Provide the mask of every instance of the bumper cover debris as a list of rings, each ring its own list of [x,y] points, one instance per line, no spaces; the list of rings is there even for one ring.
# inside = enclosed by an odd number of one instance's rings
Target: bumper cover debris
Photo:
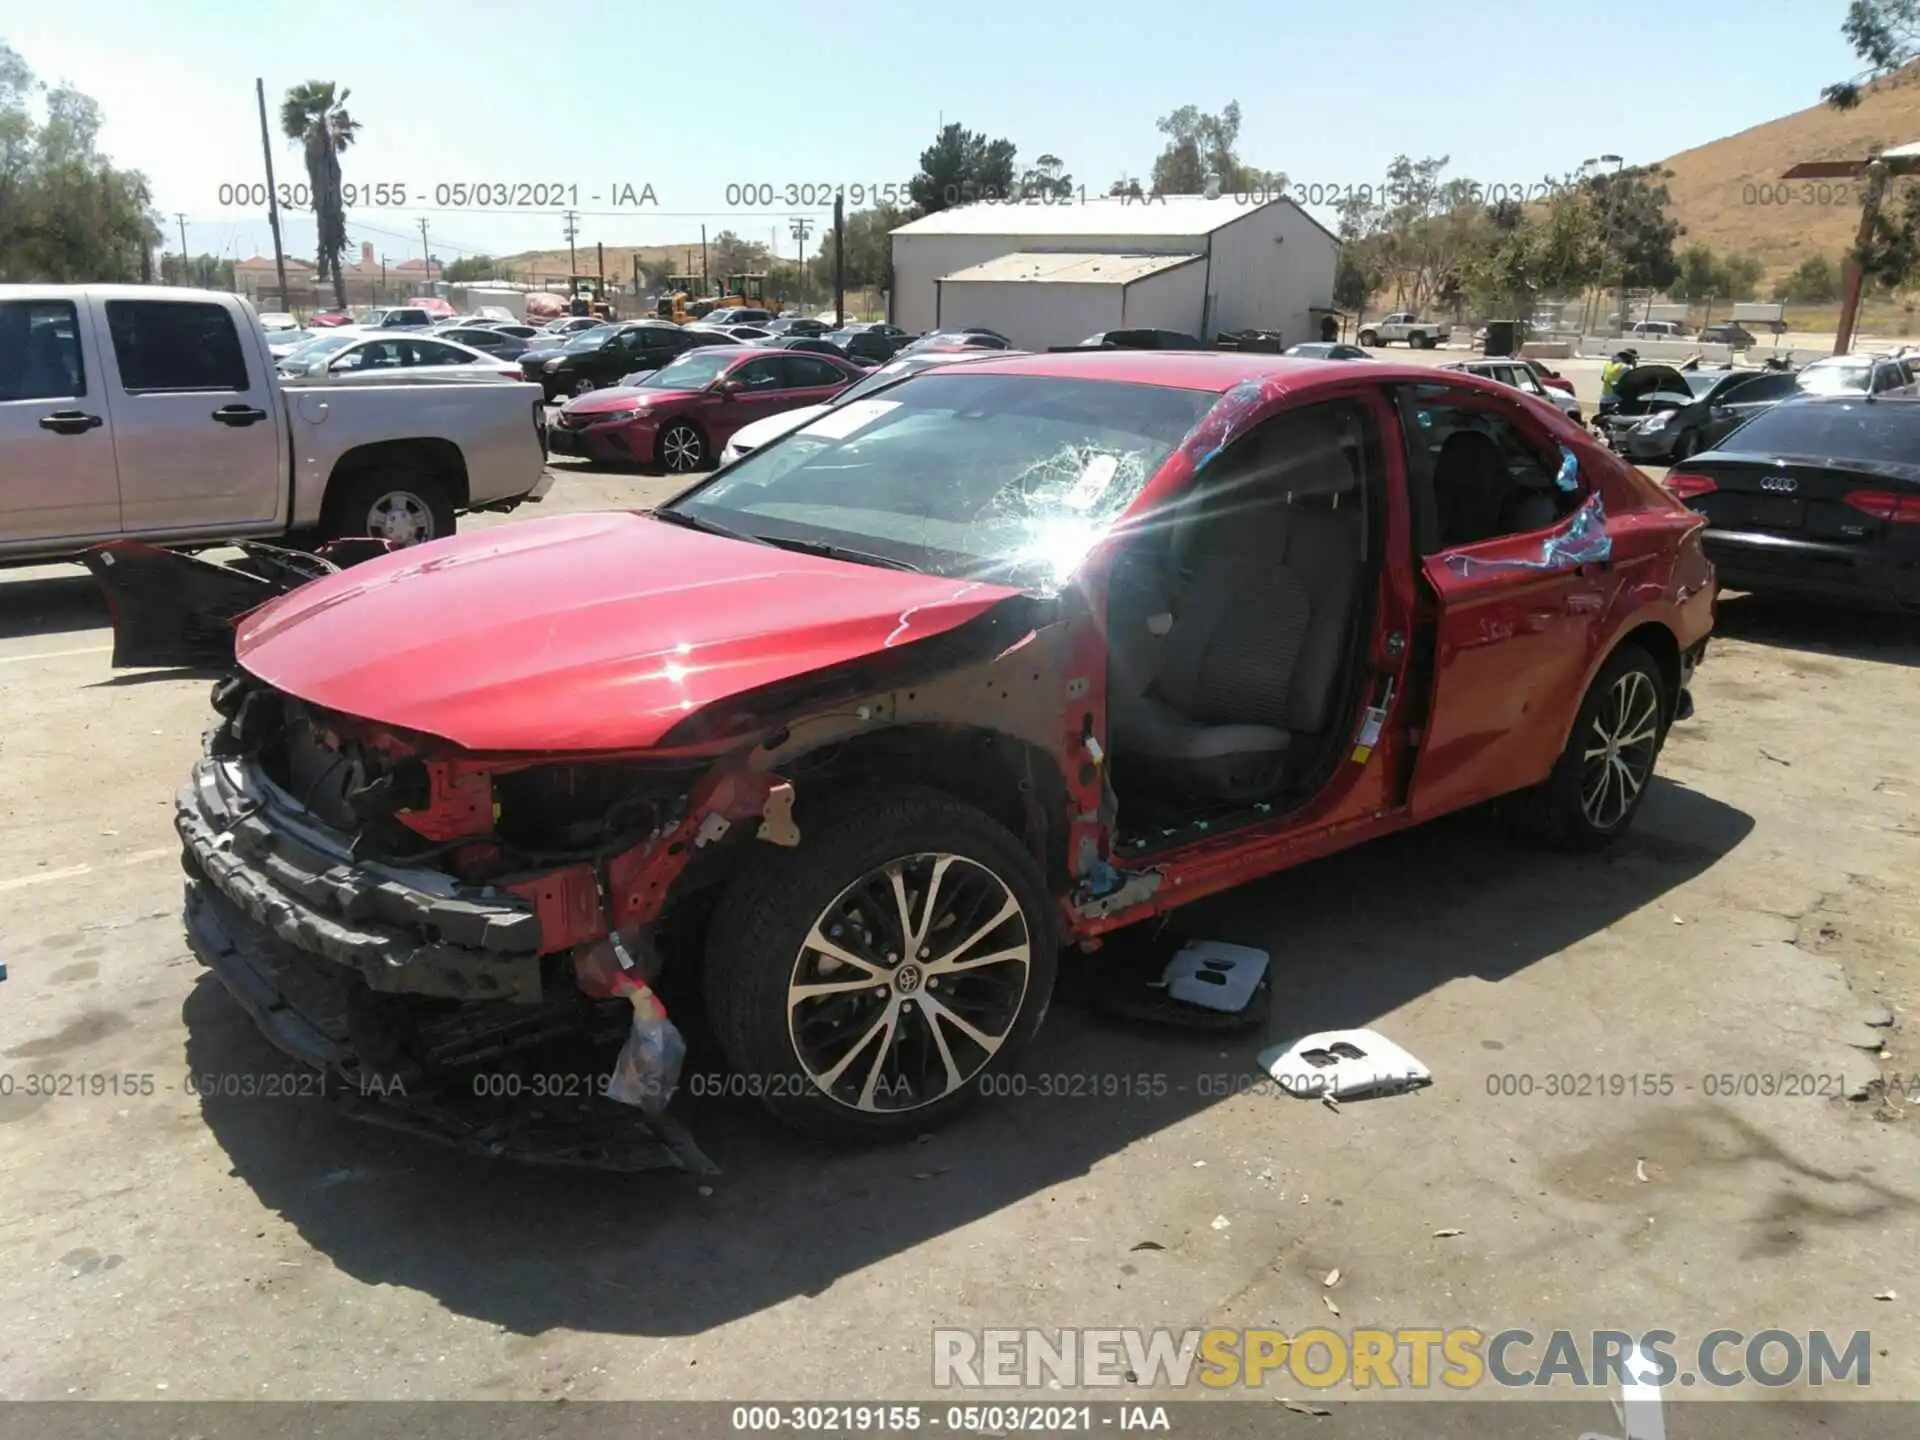
[[[456,999],[511,999],[534,1002],[542,996],[540,922],[526,900],[496,890],[470,890],[433,871],[406,871],[356,862],[323,831],[302,823],[290,800],[246,762],[206,757],[177,797],[175,820],[189,873],[212,884],[235,908],[288,944],[359,972],[372,990]]]
[[[395,547],[386,539],[352,538],[334,541],[311,553],[259,542],[235,542],[243,557],[230,564],[215,563],[185,552],[132,540],[111,542],[89,550],[81,558],[107,599],[114,631],[113,667],[231,667],[234,662],[235,620],[265,602],[320,577],[391,551]]]
[[[468,1042],[463,1065],[446,1065],[425,1082],[384,1073],[365,1059],[356,1045],[353,996],[347,972],[294,950],[240,910],[207,880],[188,880],[184,914],[190,946],[277,1049],[327,1076],[326,1097],[348,1117],[483,1156],[542,1165],[631,1172],[671,1169],[714,1175],[718,1169],[671,1116],[647,1115],[600,1097],[590,1075],[577,1086],[555,1086],[553,1074],[542,1075],[539,1100],[524,1099],[520,1084],[498,1083],[519,1071],[477,1069],[479,1058],[529,1052],[579,1032],[570,1016]]]

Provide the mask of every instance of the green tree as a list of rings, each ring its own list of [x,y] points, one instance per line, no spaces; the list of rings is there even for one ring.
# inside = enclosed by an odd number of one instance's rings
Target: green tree
[[[487,254],[476,254],[458,258],[448,262],[442,272],[444,280],[454,285],[501,278],[499,262]]]
[[[334,82],[312,80],[288,89],[281,106],[281,124],[284,136],[301,145],[318,235],[317,269],[323,278],[331,275],[337,304],[344,309],[346,300],[341,261],[348,244],[339,154],[351,147],[361,127],[344,108],[350,91],[336,88]]]
[[[1681,278],[1682,268],[1673,246],[1685,231],[1669,214],[1670,196],[1666,183],[1672,173],[1649,165],[1589,176],[1583,181],[1605,242],[1606,262],[1598,278],[1610,288],[1667,292]]]
[[[1019,199],[1069,199],[1074,195],[1075,189],[1072,175],[1065,173],[1063,160],[1048,152],[1039,156],[1035,163],[1021,172],[1017,188]]]
[[[231,291],[236,290],[233,260],[209,254],[188,257],[183,264],[181,256],[169,253],[162,256],[161,271],[161,283]]]
[[[1822,96],[1830,105],[1843,111],[1859,106],[1864,87],[1873,80],[1895,72],[1920,55],[1920,0],[1852,0],[1842,23],[1842,33],[1864,68],[1850,79],[1823,88]]]
[[[1721,263],[1722,296],[1733,301],[1746,301],[1755,299],[1766,268],[1756,257],[1749,255],[1724,256]]]
[[[140,280],[162,235],[144,174],[115,167],[96,147],[101,118],[95,101],[69,86],[44,87],[18,53],[0,41],[0,281],[68,283]]]
[[[891,232],[914,217],[904,208],[883,203],[864,210],[849,212],[844,216],[845,278],[848,287],[890,288],[891,262]],[[815,260],[815,272],[821,284],[830,287],[832,282],[834,254],[831,228],[822,232]]]
[[[972,132],[957,122],[946,125],[920,157],[920,168],[910,181],[909,190],[915,209],[924,216],[947,208],[982,201],[1008,199],[1015,189],[1014,160],[1017,148],[1006,138],[989,140],[983,132]]]
[[[710,279],[715,286],[724,286],[729,275],[768,272],[774,258],[768,246],[747,240],[730,230],[723,230],[708,242],[708,262]]]
[[[1694,302],[1725,295],[1724,274],[1720,261],[1706,245],[1693,245],[1680,256],[1680,274],[1675,292]]]
[[[1230,101],[1218,115],[1208,114],[1190,103],[1157,120],[1157,130],[1167,139],[1151,170],[1151,192],[1154,196],[1203,194],[1210,175],[1218,178],[1223,193],[1252,193],[1283,190],[1287,178],[1280,172],[1264,170],[1244,163],[1236,152],[1243,117],[1237,101]]]
[[[1817,255],[1805,258],[1796,269],[1774,286],[1773,300],[1809,304],[1827,304],[1838,298],[1840,285],[1837,268],[1828,257]]]
[[[1549,186],[1548,199],[1526,206],[1504,201],[1489,209],[1487,227],[1478,237],[1479,243],[1466,249],[1459,268],[1467,293],[1486,310],[1524,320],[1543,298],[1576,294],[1592,283],[1605,259],[1605,246],[1588,194],[1578,185]]]

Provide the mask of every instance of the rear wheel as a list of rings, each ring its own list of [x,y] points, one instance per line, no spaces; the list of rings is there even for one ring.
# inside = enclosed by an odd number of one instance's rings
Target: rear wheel
[[[1427,348],[1427,337],[1421,332],[1416,331],[1409,333],[1408,342],[1410,348],[1415,349]]]
[[[829,1140],[874,1140],[923,1131],[952,1117],[1016,1056],[1044,1019],[1056,973],[1056,950],[1046,885],[1030,855],[1012,834],[978,809],[936,791],[908,787],[844,802],[809,827],[798,849],[768,850],[731,885],[719,904],[706,947],[704,984],[708,1014],[729,1062],[777,1117],[803,1131]]]
[[[445,481],[430,471],[406,468],[362,472],[344,480],[329,498],[320,530],[324,539],[367,536],[387,539],[405,547],[453,534],[457,523],[452,495]]]
[[[1621,645],[1600,670],[1583,701],[1564,751],[1546,781],[1516,798],[1525,825],[1557,849],[1595,850],[1626,832],[1645,797],[1672,715],[1673,700],[1665,692],[1665,682],[1653,657],[1636,644]]]

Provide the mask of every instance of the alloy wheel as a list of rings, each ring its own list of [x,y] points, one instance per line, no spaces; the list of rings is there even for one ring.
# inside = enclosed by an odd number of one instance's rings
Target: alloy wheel
[[[434,522],[431,509],[422,497],[410,491],[391,491],[380,496],[369,506],[366,533],[371,536],[384,538],[403,546],[421,543],[434,538]]]
[[[578,395],[583,395],[595,390],[595,382],[590,378],[581,378],[573,388],[573,394]]]
[[[1599,830],[1609,830],[1623,821],[1651,775],[1656,759],[1660,725],[1660,700],[1652,679],[1644,670],[1632,669],[1618,676],[1595,712],[1583,758],[1581,802],[1587,821]]]
[[[1006,882],[985,865],[946,852],[903,856],[869,872],[840,893],[816,918],[797,954],[787,989],[788,1030],[795,1057],[819,1091],[841,1105],[864,1112],[894,1113],[922,1108],[954,1094],[981,1073],[1006,1041],[1022,1011],[1031,972],[1032,939],[1022,907]]]
[[[702,443],[699,434],[689,426],[675,425],[665,432],[660,443],[666,467],[670,472],[682,473],[696,469],[701,459]]]

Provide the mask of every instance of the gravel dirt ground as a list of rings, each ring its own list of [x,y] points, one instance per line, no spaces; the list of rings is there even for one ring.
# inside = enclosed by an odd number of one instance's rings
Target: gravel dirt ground
[[[340,1119],[314,1099],[196,1097],[188,1073],[257,1074],[285,1068],[183,945],[171,803],[208,715],[206,677],[110,670],[104,611],[78,568],[47,567],[0,576],[0,1146],[0,1397],[22,1399],[926,1397],[933,1326],[1345,1326],[1672,1330],[1687,1344],[1716,1328],[1872,1331],[1874,1396],[1920,1399],[1920,1120],[1891,1096],[1851,1102],[1832,1094],[1920,1070],[1911,1032],[1862,1024],[1881,1005],[1905,1023],[1918,1005],[1920,635],[1909,624],[1732,599],[1634,835],[1598,858],[1540,854],[1473,813],[1247,887],[1190,917],[1189,929],[1271,949],[1277,984],[1271,1035],[1228,1040],[1126,1028],[1058,1006],[1026,1062],[1030,1094],[992,1102],[922,1143],[845,1156],[779,1133],[743,1103],[690,1102],[684,1118],[725,1171],[711,1180],[543,1171],[467,1158]],[[1247,1092],[1254,1052],[1284,1032],[1375,1025],[1433,1067],[1431,1090],[1337,1109]],[[653,503],[671,482],[567,470],[541,513]],[[1040,1096],[1041,1076],[1164,1076],[1164,1094],[1103,1099]],[[31,1093],[33,1076],[152,1076],[152,1094]],[[1550,1095],[1557,1075],[1672,1077],[1661,1093]]]

